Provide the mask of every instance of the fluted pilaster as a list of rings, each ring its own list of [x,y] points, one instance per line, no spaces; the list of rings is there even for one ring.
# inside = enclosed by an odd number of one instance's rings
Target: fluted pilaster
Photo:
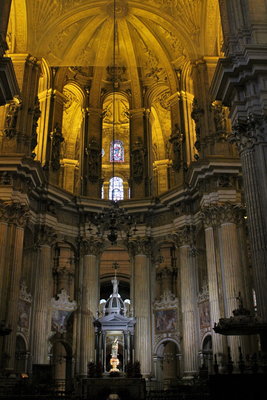
[[[81,289],[81,304],[80,308],[81,318],[79,352],[80,350],[80,358],[79,371],[80,375],[87,375],[87,365],[89,361],[95,361],[95,338],[94,319],[96,315],[96,311],[98,310],[99,294],[99,262],[98,258],[102,250],[103,242],[93,238],[82,240],[83,267]]]
[[[11,202],[3,202],[0,206],[0,218],[1,222],[0,227],[4,236],[0,239],[5,246],[1,251],[2,252],[3,260],[5,260],[4,271],[2,268],[2,277],[5,284],[5,291],[1,292],[1,317],[12,330],[10,334],[5,338],[4,345],[5,351],[8,356],[6,367],[11,370],[14,368],[15,356],[15,349],[18,315],[18,306],[20,287],[22,264],[22,260],[24,233],[24,228],[28,218],[28,207],[19,203]]]
[[[50,301],[53,295],[52,288],[53,288],[52,281],[52,260],[51,247],[56,237],[55,231],[50,227],[44,226],[40,226],[37,233],[37,259],[34,291],[33,310],[32,335],[32,360],[34,364],[49,364],[48,353],[48,335],[50,331],[51,316],[49,312],[50,308]]]
[[[197,269],[197,261],[196,254],[193,249],[194,237],[194,226],[185,226],[185,227],[177,231],[177,244],[179,248],[180,274],[180,279],[178,292],[181,291],[181,304],[183,324],[183,349],[184,371],[185,376],[190,377],[196,375],[198,370],[198,360],[199,342],[197,320],[198,322],[197,301],[197,290],[198,286]]]
[[[151,375],[152,365],[151,331],[151,298],[150,273],[151,240],[147,238],[138,238],[130,242],[130,247],[134,256],[133,277],[133,284],[134,288],[133,292],[134,304],[134,311],[136,319],[135,334],[135,360],[139,360],[141,367],[141,372],[144,377]]]

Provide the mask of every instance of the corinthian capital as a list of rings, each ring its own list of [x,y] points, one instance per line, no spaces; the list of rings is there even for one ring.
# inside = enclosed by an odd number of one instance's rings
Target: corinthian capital
[[[129,251],[134,255],[142,255],[151,256],[152,252],[152,243],[150,238],[148,237],[140,237],[138,236],[130,241],[128,245],[129,247]]]
[[[37,229],[37,236],[36,245],[38,246],[42,246],[47,245],[51,246],[55,241],[57,237],[56,230],[55,232],[54,228],[44,225],[40,225]]]
[[[95,237],[91,237],[87,239],[82,239],[81,243],[81,247],[83,255],[93,255],[98,256],[103,250],[104,243],[102,239],[94,238]]]
[[[239,118],[233,126],[233,131],[228,137],[229,143],[235,143],[240,153],[244,152],[243,151],[252,149],[257,142],[266,141],[267,137],[267,115],[250,114],[246,119]]]
[[[205,227],[215,227],[227,222],[232,223],[238,224],[242,222],[245,214],[245,207],[239,204],[225,203],[216,203],[218,204],[213,204],[202,208],[201,215]]]
[[[187,246],[193,246],[195,242],[195,226],[191,225],[186,225],[178,230],[173,236],[174,239],[178,247]]]
[[[0,221],[2,221],[22,227],[24,227],[29,217],[29,207],[20,203],[11,201],[3,202],[1,200],[0,205]]]

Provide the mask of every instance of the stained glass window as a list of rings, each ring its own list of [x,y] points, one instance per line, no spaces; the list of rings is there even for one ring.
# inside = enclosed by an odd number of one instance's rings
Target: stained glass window
[[[119,200],[123,200],[124,196],[123,189],[123,179],[119,177],[114,177],[110,179],[109,190],[109,200],[117,201]]]
[[[119,140],[114,140],[116,141],[111,142],[110,147],[110,161],[113,162],[124,162],[124,149],[123,142]]]

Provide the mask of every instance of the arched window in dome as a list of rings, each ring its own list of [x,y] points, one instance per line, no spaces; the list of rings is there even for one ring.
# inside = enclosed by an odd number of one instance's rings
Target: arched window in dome
[[[119,177],[114,177],[110,179],[109,184],[109,200],[117,201],[119,200],[123,200],[124,196],[123,187],[123,179]]]
[[[115,140],[111,142],[110,147],[110,162],[124,162],[124,146],[122,141],[118,140]]]

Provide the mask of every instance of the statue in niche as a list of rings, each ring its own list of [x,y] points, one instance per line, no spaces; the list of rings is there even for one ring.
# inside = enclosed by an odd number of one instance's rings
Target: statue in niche
[[[110,373],[118,372],[120,370],[116,367],[119,365],[118,352],[118,338],[116,337],[113,342],[112,344],[111,355],[110,364],[112,367],[110,371]]]
[[[133,145],[132,156],[133,175],[133,179],[135,182],[139,183],[143,180],[144,168],[144,149],[141,138],[139,136],[137,140]]]
[[[16,129],[18,116],[19,112],[22,108],[22,102],[20,98],[16,97],[14,97],[13,101],[9,104],[8,111],[7,111],[5,124],[4,133],[7,138],[12,139],[16,134]]]
[[[182,162],[182,154],[184,137],[177,123],[175,123],[175,128],[172,133],[170,137],[169,142],[171,143],[173,152],[172,166],[175,171],[179,172]]]
[[[116,337],[113,342],[112,345],[112,350],[111,354],[112,358],[117,358],[118,354],[118,338]]]
[[[51,162],[51,166],[54,171],[57,171],[60,167],[60,150],[61,144],[64,140],[61,129],[58,123],[57,122],[53,130],[50,134],[51,148],[51,153],[50,158]]]
[[[38,96],[36,96],[34,105],[33,109],[28,110],[31,112],[32,112],[33,116],[32,126],[31,143],[31,151],[34,152],[33,151],[37,144],[37,134],[38,120],[41,114],[40,106],[40,102],[39,101]],[[35,154],[33,153],[31,154],[35,157]]]
[[[98,181],[99,177],[100,162],[101,158],[101,153],[100,148],[95,138],[93,137],[90,142],[88,148],[86,149],[88,158],[88,178],[91,182],[95,183]]]
[[[201,140],[201,117],[203,116],[204,112],[205,111],[201,108],[200,107],[196,98],[194,98],[192,106],[193,106],[191,114],[191,116],[195,123],[196,140],[194,145],[198,152],[201,148],[200,138]]]
[[[217,103],[213,103],[212,106],[213,111],[214,115],[214,121],[216,132],[217,133],[221,133],[226,131],[226,109],[221,104]]]

